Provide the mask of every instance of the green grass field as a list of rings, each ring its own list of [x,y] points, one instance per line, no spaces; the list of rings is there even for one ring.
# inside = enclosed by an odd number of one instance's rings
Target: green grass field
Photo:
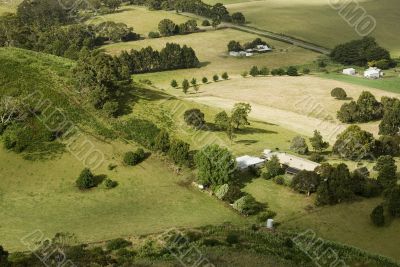
[[[354,39],[361,38],[354,29],[333,9],[329,5],[329,1],[311,0],[280,0],[258,1],[241,1],[244,3],[235,3],[228,0],[225,2],[230,12],[243,12],[250,24],[252,26],[271,31],[288,35],[331,48],[338,44]],[[372,34],[382,46],[390,50],[394,56],[400,56],[400,37],[397,33],[395,26],[400,17],[400,2],[396,0],[367,0],[356,2],[367,11],[367,14],[375,18],[376,22],[376,28]]]
[[[173,12],[158,10],[160,11],[151,11],[144,7],[136,6],[123,6],[115,13],[114,13],[96,17],[87,22],[96,24],[100,23],[104,21],[113,21],[119,23],[124,23],[130,27],[133,27],[134,32],[139,33],[146,37],[150,31],[158,31],[158,24],[161,20],[165,19],[169,19],[178,24],[186,22],[189,18],[179,15]],[[201,25],[200,21],[198,21],[198,25]]]
[[[297,47],[273,40],[265,39],[267,43],[271,45],[275,48],[273,52],[269,53],[256,55],[249,58],[240,58],[230,57],[227,52],[227,45],[230,40],[237,40],[243,43],[253,40],[259,36],[229,29],[228,29],[185,35],[175,36],[159,39],[149,39],[138,41],[123,43],[118,43],[105,46],[104,49],[111,54],[118,54],[123,50],[140,49],[149,45],[156,49],[161,49],[166,43],[171,42],[188,45],[194,49],[202,65],[200,68],[195,69],[179,70],[139,75],[134,75],[134,80],[145,79],[149,79],[157,85],[164,88],[168,87],[171,80],[176,78],[180,82],[185,78],[190,79],[194,76],[200,82],[202,77],[205,76],[211,81],[214,74],[221,75],[225,70],[229,74],[238,76],[244,71],[249,71],[252,65],[267,66],[269,69],[283,66],[304,64],[306,62],[311,62],[317,58],[319,54]]]

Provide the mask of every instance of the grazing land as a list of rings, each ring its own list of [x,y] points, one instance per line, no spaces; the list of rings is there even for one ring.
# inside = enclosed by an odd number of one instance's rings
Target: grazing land
[[[295,37],[327,47],[332,48],[336,45],[350,40],[360,38],[357,33],[338,13],[338,12],[330,7],[329,1],[310,0],[283,0],[255,1],[243,1],[239,3],[230,4],[231,1],[227,0],[227,7],[230,12],[242,12],[246,17],[249,22],[249,26],[253,26],[262,29]],[[398,45],[400,38],[396,31],[395,25],[400,17],[400,2],[396,0],[367,0],[365,1],[358,1],[360,6],[364,8],[368,14],[375,18],[377,22],[376,27],[372,34],[382,46],[390,50],[396,56],[400,56],[400,49]]]
[[[253,65],[261,66],[266,66],[270,68],[293,65],[299,65],[305,62],[311,62],[317,58],[320,54],[291,45],[273,40],[265,39],[267,43],[274,47],[274,51],[270,53],[255,55],[253,57],[239,58],[228,56],[227,45],[231,40],[236,40],[242,43],[251,41],[258,37],[257,35],[245,33],[240,31],[229,29],[211,31],[187,35],[175,36],[158,39],[149,39],[138,41],[113,44],[103,47],[109,54],[119,54],[122,50],[140,49],[149,45],[156,49],[164,47],[166,43],[171,42],[177,43],[182,45],[186,44],[194,49],[201,63],[201,67],[196,69],[169,71],[158,73],[153,73],[133,76],[135,80],[146,79],[150,80],[159,87],[165,88],[169,87],[169,83],[173,79],[179,80],[195,78],[200,82],[204,75],[211,81],[214,74],[221,76],[222,72],[226,71],[231,76],[239,76],[244,71],[249,71]]]

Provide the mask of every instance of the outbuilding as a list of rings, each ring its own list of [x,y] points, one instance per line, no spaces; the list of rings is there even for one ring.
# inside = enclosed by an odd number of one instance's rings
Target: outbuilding
[[[353,68],[345,68],[347,69],[343,69],[342,73],[346,75],[350,75],[352,76],[356,74],[356,70]]]
[[[260,168],[262,167],[265,161],[264,159],[258,157],[254,157],[246,155],[236,158],[237,165],[240,170],[245,170],[251,167]]]
[[[383,73],[381,69],[374,67],[370,67],[370,68],[364,71],[364,77],[370,79],[377,79],[383,76]]]

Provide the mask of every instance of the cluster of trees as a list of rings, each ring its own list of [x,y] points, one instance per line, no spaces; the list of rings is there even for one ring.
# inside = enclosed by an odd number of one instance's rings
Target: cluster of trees
[[[309,141],[315,153],[321,153],[326,149],[329,147],[329,143],[323,140],[323,138],[320,132],[316,130],[315,129],[313,136],[309,138]],[[305,138],[301,136],[295,136],[292,140],[291,142],[290,149],[295,152],[302,155],[306,155],[310,152],[307,142]],[[312,160],[317,161],[319,161],[318,162],[322,160],[322,156],[318,157],[316,157],[314,153],[313,156],[312,154]]]
[[[232,140],[234,137],[234,130],[238,130],[242,127],[251,124],[248,120],[248,116],[251,111],[251,105],[247,103],[236,103],[233,108],[231,112],[230,116],[224,111],[217,114],[214,119],[215,126],[221,131],[225,131],[229,139]]]
[[[159,33],[163,36],[170,36],[180,34],[187,34],[197,32],[199,29],[196,20],[191,19],[184,23],[182,23],[178,25],[169,19],[164,19],[159,22],[158,27]]]
[[[336,46],[332,51],[330,55],[332,59],[336,61],[345,65],[349,65],[366,66],[370,62],[377,66],[386,68],[395,66],[395,62],[391,59],[389,51],[379,46],[373,37],[364,37],[363,39],[351,41],[347,43]]]
[[[199,67],[199,61],[194,50],[192,48],[185,45],[181,46],[179,44],[171,43],[167,43],[165,47],[159,51],[154,50],[151,46],[139,50],[123,51],[117,58],[120,63],[127,68],[130,74],[152,72],[168,70],[190,68]]]
[[[367,122],[375,120],[381,119],[384,113],[384,108],[382,104],[376,100],[375,96],[371,94],[371,93],[367,91],[363,91],[359,97],[357,101],[352,101],[348,103],[343,104],[337,114],[338,119],[342,122],[346,123],[363,122]]]
[[[115,41],[113,42],[135,40],[139,38],[138,34],[134,33],[132,28],[127,27],[124,23],[104,22],[97,26],[89,25],[79,24],[79,8],[74,11],[64,8],[62,4],[49,0],[35,0],[33,1],[25,0],[18,6],[16,14],[7,14],[0,17],[0,46],[13,46],[48,53],[73,59],[77,59],[80,51],[83,49],[92,49],[97,46],[102,45],[104,41]],[[104,3],[113,1],[115,0],[106,0]]]
[[[253,40],[253,41],[245,43],[244,45],[241,45],[240,42],[233,40],[230,41],[227,46],[228,47],[228,51],[233,51],[237,52],[249,49],[253,49],[257,47],[257,45],[267,45],[267,43],[261,39],[259,38],[257,38]]]
[[[188,79],[184,79],[181,84],[182,91],[186,94],[188,93],[190,87],[192,86],[196,93],[200,88],[196,78],[192,78],[190,81],[190,83]],[[172,88],[178,88],[178,82],[174,79],[173,79],[170,84]],[[223,72],[225,73],[222,73],[221,78],[225,80],[229,79],[229,76],[227,72]],[[220,76],[219,78],[218,74],[214,74],[212,78],[213,81],[216,82],[220,80]],[[209,81],[207,77],[203,77],[201,81],[202,81],[203,84],[207,84]]]
[[[281,76],[285,75],[292,76],[299,76],[299,73],[297,67],[293,66],[289,66],[286,70],[282,68],[272,69],[271,71],[266,67],[259,68],[258,66],[252,66],[249,72],[246,71],[242,73],[242,77],[246,77],[250,75],[254,77],[259,76],[266,76],[270,74],[274,76]]]
[[[181,166],[191,166],[191,162],[190,145],[182,140],[170,138],[169,133],[165,130],[161,130],[157,136],[156,136],[154,145],[154,149],[168,156],[176,165]]]
[[[187,12],[212,19],[213,26],[218,24],[222,21],[231,22],[237,24],[244,24],[246,21],[245,16],[240,12],[236,12],[230,15],[228,11],[224,5],[220,3],[213,5],[209,5],[205,3],[200,0],[173,0],[175,1],[167,0],[131,0],[130,3],[140,5],[145,5],[154,10],[175,10],[178,12]],[[209,26],[208,24],[203,26]]]

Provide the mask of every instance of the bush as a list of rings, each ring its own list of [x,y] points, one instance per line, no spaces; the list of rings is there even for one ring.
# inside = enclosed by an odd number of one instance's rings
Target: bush
[[[374,225],[379,227],[384,226],[385,222],[384,209],[383,205],[378,205],[378,206],[374,208],[370,216],[371,220],[372,221]]]
[[[104,184],[107,189],[110,189],[115,188],[118,184],[118,182],[110,179],[108,178],[107,177],[104,181]]]
[[[216,73],[213,77],[213,81],[216,82],[219,80],[219,77]]]
[[[308,68],[304,68],[302,72],[304,73],[302,74],[310,74],[311,70]]]
[[[132,242],[126,240],[122,238],[118,238],[111,240],[106,243],[106,246],[107,250],[111,251],[115,250],[119,250],[120,249],[125,248],[132,245]]]
[[[202,26],[209,27],[207,26],[211,26],[210,21],[206,19],[207,20],[203,20],[202,22]]]
[[[262,204],[258,202],[250,195],[245,195],[239,199],[234,202],[233,207],[236,210],[245,215],[252,215],[256,214],[262,210],[264,208]]]
[[[154,146],[154,142],[156,138],[160,131],[160,129],[153,123],[149,121],[145,120],[133,118],[121,123],[116,124],[116,130],[124,133],[123,137],[129,140],[132,140],[138,143],[147,148],[152,149]]]
[[[280,185],[285,185],[285,177],[281,175],[274,177],[273,181],[277,184]]]
[[[331,96],[337,98],[335,99],[343,100],[347,98],[347,94],[343,88],[337,87],[335,88],[331,91]]]
[[[203,77],[202,80],[202,81],[204,84],[208,83],[208,78],[207,77]]]
[[[229,190],[229,186],[228,184],[224,184],[220,186],[215,190],[215,194],[218,199],[223,200],[224,198],[227,194]]]
[[[200,128],[205,124],[204,113],[203,113],[198,109],[188,109],[190,110],[186,110],[184,114],[184,119],[187,124],[191,126],[193,126],[197,128]]]
[[[228,233],[227,237],[226,238],[226,242],[231,245],[239,243],[239,236],[237,234],[233,233]]]
[[[367,179],[363,189],[362,196],[367,198],[371,198],[376,197],[382,194],[383,189],[379,182],[375,179]]]
[[[178,86],[178,84],[176,80],[174,80],[176,79],[172,80],[170,84],[172,86],[170,87],[177,88]]]
[[[76,183],[77,187],[81,190],[83,190],[91,188],[95,186],[94,176],[90,170],[91,169],[86,168],[84,169],[83,169],[76,181]]]
[[[227,72],[225,72],[221,75],[222,79],[227,80],[229,77]]]
[[[259,71],[259,75],[261,75],[265,76],[269,75],[270,72],[268,68],[266,67],[262,67]]]
[[[312,153],[309,158],[309,160],[319,163],[320,163],[325,160],[325,157],[322,155],[318,153]]]
[[[138,148],[135,152],[130,151],[125,153],[124,158],[123,160],[125,164],[132,166],[136,165],[143,161],[145,158],[145,153],[143,149],[142,148]]]
[[[151,38],[159,38],[160,37],[160,33],[159,32],[155,32],[151,31],[153,32],[149,32],[148,37]]]
[[[276,69],[273,69],[271,72],[272,75],[275,76],[282,76],[286,74],[286,71],[284,69],[280,68]]]
[[[264,224],[265,224],[268,219],[274,219],[272,218],[276,217],[277,213],[273,211],[268,209],[267,211],[263,212],[258,215],[257,216],[257,222]]]
[[[298,72],[297,68],[293,66],[290,66],[287,70],[287,72],[286,70],[287,75],[292,76],[297,76],[299,75]]]

